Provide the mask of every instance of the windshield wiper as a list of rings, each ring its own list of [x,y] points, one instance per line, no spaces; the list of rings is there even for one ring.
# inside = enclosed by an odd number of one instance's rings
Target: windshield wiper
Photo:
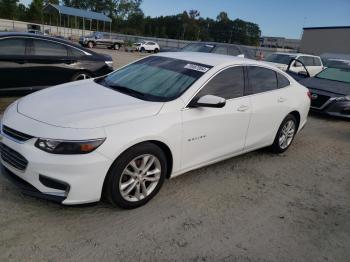
[[[146,96],[147,95],[143,93],[126,87],[118,85],[108,85],[108,87],[109,87],[124,94],[127,94],[133,96],[145,98]]]

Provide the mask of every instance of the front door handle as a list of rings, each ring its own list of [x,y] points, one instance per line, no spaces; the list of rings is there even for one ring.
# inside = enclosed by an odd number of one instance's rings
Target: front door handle
[[[278,98],[278,102],[281,103],[285,102],[287,99],[283,97],[279,97],[281,98]]]
[[[237,110],[237,111],[244,112],[248,110],[249,108],[250,107],[246,105],[242,105],[238,107]]]

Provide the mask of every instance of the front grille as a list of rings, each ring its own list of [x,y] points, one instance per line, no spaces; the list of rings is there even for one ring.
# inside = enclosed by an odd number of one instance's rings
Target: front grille
[[[18,141],[19,141],[23,142],[28,140],[34,137],[29,135],[28,135],[15,130],[8,127],[9,126],[3,125],[2,130],[3,133],[8,136]]]
[[[14,150],[10,148],[2,143],[0,143],[0,151],[1,159],[5,162],[17,169],[23,171],[25,170],[28,164],[28,161],[20,154]]]
[[[313,95],[317,95],[317,98],[316,99],[312,99],[311,103],[311,107],[318,108],[320,108],[331,98],[328,96],[317,94],[312,93],[311,96]]]

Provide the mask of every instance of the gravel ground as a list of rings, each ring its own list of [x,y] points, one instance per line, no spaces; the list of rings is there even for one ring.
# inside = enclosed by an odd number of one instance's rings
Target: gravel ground
[[[311,115],[308,123],[287,152],[278,156],[270,154],[267,150],[260,150],[191,172],[166,182],[158,195],[144,207],[129,211],[113,208],[109,204],[102,202],[90,206],[80,207],[65,207],[46,201],[24,196],[8,181],[0,175],[0,261],[167,261],[229,261],[246,262],[285,261],[350,261],[350,125],[348,121]],[[119,52],[115,55],[118,64],[136,56]],[[1,99],[0,103],[3,107],[11,99]]]

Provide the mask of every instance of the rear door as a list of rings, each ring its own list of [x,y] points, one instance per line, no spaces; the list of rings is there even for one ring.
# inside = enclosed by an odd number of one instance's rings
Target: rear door
[[[250,150],[270,145],[272,144],[278,129],[282,121],[289,112],[288,99],[290,96],[290,82],[285,76],[268,68],[257,66],[248,66],[248,79],[249,83],[247,93],[247,95],[250,95],[252,107],[251,119],[247,136],[245,149]]]
[[[28,57],[28,63],[30,66],[30,72],[33,84],[39,87],[42,87],[55,85],[70,81],[74,72],[74,67],[73,69],[74,62],[71,57],[68,56],[68,51],[67,46],[63,44],[55,41],[36,38],[32,38],[30,44],[30,54]]]
[[[1,78],[0,90],[5,93],[7,89],[10,89],[28,87],[32,85],[31,76],[29,72],[28,72],[30,65],[28,65],[27,54],[27,42],[26,38],[16,37],[8,37],[6,38],[0,38],[0,80]]]

